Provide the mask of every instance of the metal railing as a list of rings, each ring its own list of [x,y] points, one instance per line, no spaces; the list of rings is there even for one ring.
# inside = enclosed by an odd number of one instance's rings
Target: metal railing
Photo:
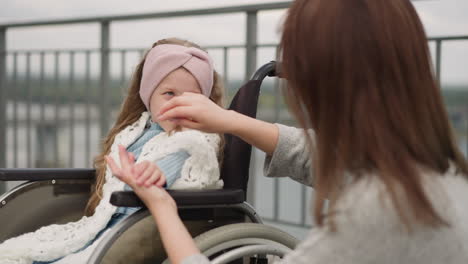
[[[121,102],[121,88],[125,87],[130,77],[131,73],[126,70],[127,60],[130,54],[141,59],[146,49],[141,48],[131,49],[109,49],[107,57],[119,58],[112,64],[121,66],[119,76],[101,76],[97,79],[91,77],[90,73],[92,57],[102,57],[100,49],[63,50],[41,50],[9,51],[5,53],[4,61],[12,62],[3,93],[5,98],[4,124],[3,129],[12,128],[11,138],[12,147],[11,163],[4,162],[5,166],[19,167],[19,159],[27,160],[20,166],[34,167],[34,148],[38,154],[45,152],[43,142],[39,141],[37,147],[33,147],[33,123],[42,124],[48,123],[57,128],[65,125],[69,131],[69,146],[76,145],[75,125],[85,124],[84,140],[85,144],[84,159],[90,162],[92,158],[90,146],[91,142],[91,123],[99,123],[99,133],[93,133],[102,138],[106,134],[113,120],[112,116]],[[229,51],[246,49],[246,45],[225,45],[223,46],[210,46],[204,47],[209,51],[221,51],[223,77],[227,87],[229,85]],[[25,127],[25,152],[23,157],[19,157],[18,149],[19,137],[18,126]],[[71,147],[67,162],[62,162],[62,166],[90,166],[90,163],[75,162],[74,152],[75,148]],[[83,57],[85,73],[80,77],[76,70],[77,66],[76,59]],[[256,44],[255,49],[261,49],[268,48],[276,50],[276,44]],[[36,77],[31,74],[33,57],[37,60],[38,67]],[[54,69],[48,75],[45,70],[45,62],[48,57],[50,62],[48,66]],[[58,160],[60,150],[56,147],[52,150],[54,160]],[[39,155],[36,160],[38,164],[44,164],[43,155]],[[20,59],[22,59],[24,66],[22,70],[19,69]],[[230,85],[239,87],[241,81]],[[68,72],[60,71],[64,67],[68,67]],[[8,149],[6,141],[1,149]],[[67,59],[66,66],[61,59]],[[55,162],[55,166],[60,166],[59,162]],[[106,90],[104,95],[101,90]],[[104,109],[102,105],[106,105]]]
[[[7,53],[6,46],[6,36],[7,30],[22,27],[31,27],[49,25],[60,25],[90,23],[99,23],[100,27],[100,47],[99,51],[100,57],[100,85],[99,94],[101,100],[99,104],[99,126],[101,135],[105,135],[108,131],[109,125],[106,115],[109,111],[109,102],[107,96],[109,87],[110,77],[109,65],[110,61],[110,23],[118,21],[133,21],[137,20],[181,17],[233,13],[246,13],[246,41],[245,45],[246,55],[246,76],[249,76],[255,70],[257,57],[256,51],[257,43],[257,13],[261,10],[270,10],[287,8],[291,1],[254,5],[249,5],[181,11],[167,12],[158,12],[133,15],[105,16],[75,19],[69,19],[35,22],[26,22],[6,24],[0,24],[0,79],[2,80],[0,84],[0,123],[5,124],[6,118],[6,57]],[[0,127],[0,149],[5,149],[6,143],[6,126]],[[6,167],[6,153],[0,153],[0,167]],[[34,51],[30,51],[26,54],[30,54]]]
[[[90,166],[93,156],[97,154],[101,139],[107,132],[120,103],[119,89],[125,86],[131,73],[126,71],[129,57],[141,58],[145,52],[143,48],[123,49],[111,49],[109,35],[111,23],[117,21],[130,20],[153,19],[233,13],[246,13],[246,42],[240,45],[221,45],[204,47],[210,51],[220,52],[222,58],[221,69],[227,87],[238,88],[243,80],[235,80],[229,76],[229,59],[232,52],[241,51],[245,53],[245,80],[257,69],[258,51],[269,50],[272,56],[265,62],[275,58],[277,51],[277,43],[259,44],[257,38],[257,16],[259,11],[287,8],[291,2],[287,1],[278,3],[157,13],[36,22],[28,22],[0,25],[0,125],[0,167],[25,167],[46,166],[61,167]],[[8,29],[46,25],[60,25],[78,23],[98,23],[101,29],[100,36],[100,49],[25,50],[17,51],[6,49],[6,34]],[[311,221],[306,217],[309,210],[308,203],[311,189],[301,185],[294,186],[299,190],[297,205],[301,210],[293,221],[282,218],[280,202],[288,194],[281,190],[281,180],[274,179],[269,191],[273,193],[270,212],[265,213],[267,220],[293,226],[308,227]],[[266,88],[262,86],[262,93],[259,109],[259,117],[264,120],[291,124],[293,122],[282,101],[277,80],[265,82]],[[445,42],[452,41],[468,40],[468,36],[428,38],[435,43],[435,69],[438,79],[441,74],[442,47]],[[262,186],[258,185],[259,177],[252,177],[248,196],[254,201],[255,192],[265,192]],[[99,75],[94,78],[91,70],[94,60],[99,61]],[[85,72],[79,74],[77,59],[82,58]],[[120,75],[111,74],[111,65],[120,67]],[[36,74],[32,74],[32,62],[34,58],[38,64]],[[254,157],[254,167],[262,166]],[[62,72],[63,65],[69,69],[67,73]],[[466,117],[468,121],[468,102],[466,102]],[[46,72],[46,66],[51,66],[52,72]],[[65,65],[62,58],[68,59]],[[24,67],[20,69],[20,61]],[[466,148],[468,154],[468,141]]]

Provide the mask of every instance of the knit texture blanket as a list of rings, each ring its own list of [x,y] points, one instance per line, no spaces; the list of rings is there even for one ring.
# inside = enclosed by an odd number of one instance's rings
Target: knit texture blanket
[[[122,190],[125,184],[112,174],[107,166],[105,177],[106,181],[103,187],[103,198],[95,209],[95,214],[89,217],[84,216],[78,221],[60,225],[55,224],[43,227],[34,232],[27,233],[7,240],[0,245],[0,264],[30,264],[34,261],[50,261],[64,257],[56,263],[86,263],[94,248],[99,243],[100,239],[84,250],[74,254],[73,253],[81,249],[103,229],[107,224],[117,207],[110,204],[110,197],[113,192]],[[154,162],[170,154],[183,150],[191,156],[185,162],[181,172],[181,176],[169,189],[221,189],[224,183],[220,179],[217,155],[220,141],[219,135],[192,130],[174,133],[170,135],[164,132],[149,140],[143,147],[141,154],[136,162],[138,163],[146,160]],[[118,144],[128,147],[141,135],[150,116],[148,112],[143,112],[140,119],[117,134],[111,147],[110,155],[120,167],[120,160],[118,154]]]

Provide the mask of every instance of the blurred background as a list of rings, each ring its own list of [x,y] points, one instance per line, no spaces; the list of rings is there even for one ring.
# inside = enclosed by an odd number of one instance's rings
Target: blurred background
[[[87,0],[43,0],[39,1],[17,0],[2,0],[0,4],[0,137],[0,167],[13,168],[55,167],[74,168],[92,167],[93,157],[99,152],[101,140],[113,123],[126,91],[132,72],[146,50],[157,40],[169,37],[177,37],[189,40],[207,48],[214,60],[217,71],[223,75],[228,94],[227,102],[247,78],[261,65],[275,59],[282,19],[290,1],[252,0],[196,0],[161,1]],[[464,0],[413,1],[425,27],[432,55],[435,72],[439,78],[446,105],[462,152],[468,155],[468,1]],[[310,212],[313,190],[287,179],[268,179],[262,174],[264,154],[254,149],[253,161],[248,200],[267,221],[301,238],[306,235],[305,230],[312,225]],[[294,121],[286,109],[276,80],[267,78],[262,87],[258,118],[271,122],[295,125]],[[0,194],[20,183],[14,182],[0,186]]]

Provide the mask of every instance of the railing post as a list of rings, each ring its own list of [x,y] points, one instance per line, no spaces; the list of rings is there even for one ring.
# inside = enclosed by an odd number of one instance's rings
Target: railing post
[[[441,88],[442,88],[441,85],[441,48],[442,41],[440,40],[436,40],[436,62],[435,60],[436,66],[436,75],[438,83],[440,87]]]
[[[257,54],[257,11],[247,12],[246,33],[246,73],[245,80],[248,80],[255,71],[256,70]]]
[[[109,29],[110,21],[102,21],[101,24],[101,49],[100,47],[101,69],[100,90],[99,97],[97,102],[99,105],[100,135],[102,139],[108,132],[109,119],[110,117],[109,108],[110,95],[109,91],[109,81],[110,77],[109,68],[109,64],[110,56],[109,58],[110,40],[110,27]]]
[[[247,12],[246,31],[246,56],[245,63],[246,63],[245,70],[245,80],[248,81],[256,69],[257,55],[257,11],[251,11]],[[254,205],[255,182],[256,180],[254,176],[255,171],[255,155],[256,151],[253,147],[251,154],[250,168],[249,172],[250,178],[248,186],[247,195],[247,200],[250,204]]]
[[[6,98],[7,94],[6,79],[6,60],[7,56],[6,51],[6,28],[1,26],[0,31],[0,168],[6,168],[6,155],[7,151],[6,146],[6,131],[7,127],[6,122],[7,120],[6,115],[7,115],[6,111],[7,109],[6,105],[7,101]],[[0,195],[6,191],[6,187],[4,182],[0,182]]]

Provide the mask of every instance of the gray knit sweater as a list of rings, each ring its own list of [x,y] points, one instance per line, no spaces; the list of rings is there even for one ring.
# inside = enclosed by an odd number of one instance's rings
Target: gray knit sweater
[[[394,263],[429,264],[443,264],[468,263],[468,182],[464,176],[457,174],[455,168],[451,168],[443,177],[431,177],[430,173],[423,180],[424,188],[437,212],[450,223],[450,227],[435,229],[418,227],[410,235],[405,231],[385,191],[382,183],[377,178],[370,175],[348,187],[337,202],[335,220],[337,231],[332,233],[327,226],[312,228],[309,232],[307,238],[300,243],[297,248],[277,263],[302,264],[342,264],[346,263],[367,264],[375,263],[386,264]],[[306,142],[303,130],[279,125],[279,142],[272,156],[267,158],[265,162],[265,175],[272,177],[280,177],[287,176],[305,184],[311,185],[309,151],[305,148]],[[186,258],[182,264],[208,264],[209,260],[202,255],[195,255]]]

